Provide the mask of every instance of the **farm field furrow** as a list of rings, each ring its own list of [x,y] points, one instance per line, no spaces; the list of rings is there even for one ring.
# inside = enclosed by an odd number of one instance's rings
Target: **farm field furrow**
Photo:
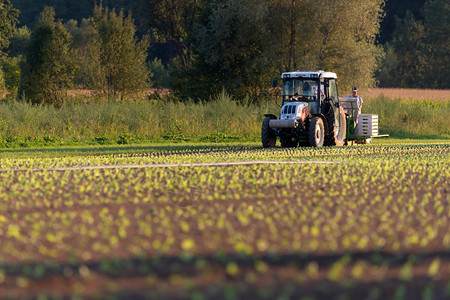
[[[145,152],[34,158],[3,158],[0,162],[0,240],[0,297],[75,296],[96,299],[100,295],[113,295],[118,298],[156,299],[165,298],[187,299],[286,298],[311,299],[424,299],[444,299],[450,296],[450,144],[413,146],[373,146],[313,149],[309,148],[264,150],[249,147]],[[253,161],[329,161],[337,164],[313,164],[175,167],[167,168],[48,171],[44,169],[59,167],[142,164]],[[45,170],[16,172],[8,171],[19,168]]]
[[[402,145],[358,147],[328,148],[315,149],[307,148],[295,150],[289,149],[270,151],[263,150],[259,147],[230,147],[229,149],[215,148],[191,150],[157,151],[153,150],[139,153],[122,153],[106,154],[98,153],[94,155],[79,155],[64,157],[8,158],[0,160],[0,170],[5,171],[15,169],[28,169],[89,166],[112,165],[165,164],[220,162],[262,160],[279,160],[288,161],[293,159],[302,160],[358,161],[363,160],[368,156],[377,157],[384,161],[386,154],[394,158],[402,158],[406,155],[437,155],[449,153],[450,144],[430,144],[428,145]]]

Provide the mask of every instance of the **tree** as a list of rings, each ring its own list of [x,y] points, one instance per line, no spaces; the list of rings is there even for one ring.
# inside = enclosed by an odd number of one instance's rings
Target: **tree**
[[[199,0],[141,0],[140,5],[142,12],[143,22],[147,28],[151,31],[156,42],[161,43],[169,43],[175,49],[176,57],[179,61],[181,67],[186,67],[189,65],[191,56],[191,43],[190,39],[194,23],[195,23],[200,7]]]
[[[382,54],[382,48],[375,45],[375,39],[379,31],[379,26],[382,16],[383,0],[341,0],[337,1],[315,0],[275,0],[261,1],[227,0],[223,1],[209,0],[203,13],[194,27],[192,39],[195,47],[195,62],[190,72],[180,68],[176,70],[175,87],[182,94],[205,98],[204,93],[218,93],[223,87],[234,96],[241,97],[248,95],[256,100],[267,92],[270,79],[279,77],[281,72],[299,69],[321,69],[337,72],[342,86],[347,89],[356,84],[362,88],[374,85],[374,74],[377,64],[377,60]]]
[[[380,62],[379,67],[376,73],[376,77],[378,81],[379,86],[384,87],[390,87],[394,88],[400,86],[400,81],[396,74],[396,70],[398,69],[399,65],[399,58],[394,47],[387,41],[384,47],[385,55]]]
[[[31,36],[31,31],[25,26],[18,28],[15,29],[13,34],[10,40],[10,44],[6,51],[9,56],[18,57],[24,54],[26,48]]]
[[[397,27],[393,34],[392,46],[394,47],[398,62],[395,69],[391,69],[391,73],[395,75],[394,81],[396,87],[408,88],[406,87],[420,88],[425,86],[426,68],[426,55],[425,51],[426,47],[425,41],[426,37],[426,32],[422,21],[417,21],[409,11],[404,19],[397,19]]]
[[[60,21],[55,21],[55,13],[53,8],[46,7],[41,14],[41,18],[32,32],[28,46],[25,52],[25,61],[22,66],[20,85],[18,93],[19,99],[24,99],[36,104],[52,104],[56,106],[62,105],[63,100],[66,96],[67,88],[71,86],[75,67],[73,60],[73,51],[70,50],[71,37]]]
[[[155,59],[149,62],[148,64],[148,68],[151,74],[152,74],[151,79],[153,85],[151,86],[154,88],[169,88],[170,77],[169,74],[168,70],[166,68],[162,63],[160,59],[155,58]]]
[[[148,87],[148,82],[149,74],[146,66],[147,50],[149,46],[149,40],[146,35],[140,42],[136,36],[136,28],[130,13],[128,17],[124,16],[123,10],[118,14],[113,10],[104,9],[100,6],[96,6],[92,20],[92,25],[96,33],[87,46],[85,64],[83,68],[86,72],[88,79],[88,87],[109,97],[124,99],[129,96],[146,90]]]
[[[406,1],[402,0],[389,0],[385,2],[385,6],[384,8],[386,16],[381,23],[381,30],[380,35],[378,39],[379,43],[384,45],[392,40],[392,35],[396,28],[397,23],[397,19],[405,19],[407,11],[413,14],[415,19],[419,21],[423,21],[423,9],[424,5],[427,0],[410,0]]]
[[[426,35],[427,48],[426,51],[426,75],[427,80],[426,87],[437,88],[441,89],[450,88],[450,83],[448,79],[450,76],[450,54],[450,4],[448,0],[430,0],[425,4],[424,13],[425,17],[424,24]]]
[[[270,0],[269,25],[270,35],[266,39],[272,42],[272,61],[277,62],[280,67],[279,73],[288,70],[305,69],[303,70],[319,69],[333,71],[338,74],[341,87],[347,89],[354,85],[362,87],[368,87],[374,85],[374,72],[376,68],[378,59],[382,54],[382,48],[375,45],[375,38],[379,32],[380,24],[383,14],[383,0],[373,0],[369,1],[357,0],[341,0],[337,1],[315,0]]]
[[[381,86],[412,88],[448,88],[450,85],[448,81],[449,73],[450,58],[448,54],[450,47],[450,4],[444,0],[427,0],[423,8],[423,15],[418,18],[411,12],[407,11],[404,18],[397,18],[397,25],[390,42],[385,44],[385,48],[387,52],[385,59],[382,63],[378,75]]]
[[[276,76],[285,71],[290,70],[295,70],[306,67],[311,68],[307,62],[312,62],[310,55],[312,51],[308,50],[313,39],[315,23],[311,22],[317,13],[317,9],[311,5],[310,1],[288,0],[270,0],[268,20],[269,24],[269,36],[266,38],[272,43],[266,43],[265,47],[272,47],[266,52],[272,55],[271,60],[277,63],[278,67]],[[308,17],[300,17],[302,16],[310,16]]]
[[[224,1],[211,0],[204,10],[193,30],[193,40],[195,47],[195,62],[189,69],[179,66],[174,70],[172,83],[174,87],[182,96],[206,99],[212,94],[219,92],[224,88],[235,96],[244,97],[249,94],[256,99],[264,90],[263,87],[270,77],[270,72],[267,72],[268,64],[268,57],[262,54],[266,36],[265,21],[268,11],[266,3],[260,1],[230,0]]]
[[[11,88],[11,80],[10,76],[12,73],[10,69],[10,63],[12,59],[8,58],[3,51],[9,47],[11,38],[12,38],[16,30],[15,26],[18,22],[19,11],[13,7],[9,0],[0,0],[0,91]]]
[[[31,33],[29,29],[25,26],[13,29],[15,30],[10,40],[10,45],[6,50],[7,56],[2,59],[4,60],[0,63],[3,70],[4,76],[5,85],[8,91],[14,95],[17,95],[17,91],[20,83],[20,77],[21,72],[20,67],[22,60],[23,55],[30,39]]]
[[[14,5],[17,8],[21,11],[20,18],[20,25],[32,28],[35,26],[40,13],[44,7],[49,6],[54,7],[57,19],[61,19],[65,21],[72,19],[81,22],[83,18],[88,18],[92,15],[92,11],[95,2],[99,2],[100,0],[38,0],[40,1],[32,0],[10,0]],[[102,0],[102,3],[109,8],[122,9],[126,11],[132,9],[134,10],[138,1],[122,0]]]
[[[9,0],[0,0],[0,57],[2,54],[2,50],[9,46],[9,41],[12,36],[14,32],[15,26],[18,22],[19,11],[13,7]]]
[[[18,88],[20,83],[20,62],[21,58],[19,57],[6,57],[2,62],[0,70],[0,72],[3,71],[4,83],[7,90],[14,94],[16,94]]]
[[[318,39],[316,44],[319,48],[318,64],[318,68],[328,70],[333,70],[338,74],[341,87],[348,90],[352,86],[357,86],[365,88],[375,85],[375,81],[374,74],[377,68],[377,62],[383,56],[382,48],[375,45],[375,40],[379,32],[381,22],[383,15],[383,6],[384,0],[373,0],[369,1],[361,0],[351,0],[331,1],[322,0],[317,4],[320,7],[317,19],[320,24],[317,28],[319,29]]]
[[[2,93],[5,89],[5,80],[4,76],[5,77],[3,73],[3,68],[0,68],[0,96],[3,96],[3,93]]]

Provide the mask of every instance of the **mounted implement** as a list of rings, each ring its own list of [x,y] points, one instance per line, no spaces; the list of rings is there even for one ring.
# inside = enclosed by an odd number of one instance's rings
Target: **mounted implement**
[[[263,122],[261,132],[263,148],[275,147],[278,138],[282,147],[297,147],[297,145],[318,147],[327,146],[342,146],[350,142],[365,143],[372,138],[378,137],[377,115],[360,115],[356,105],[356,99],[338,97],[337,78],[336,73],[321,71],[297,71],[282,73],[283,85],[281,95],[283,99],[279,118],[272,114],[266,114]],[[276,80],[273,87],[277,86]]]

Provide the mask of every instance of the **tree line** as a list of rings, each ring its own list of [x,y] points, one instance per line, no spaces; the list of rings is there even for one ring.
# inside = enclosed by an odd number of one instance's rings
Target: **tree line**
[[[95,94],[105,95],[109,99],[126,99],[131,96],[146,91],[149,87],[149,71],[146,63],[149,44],[149,38],[145,36],[139,39],[136,35],[136,29],[133,18],[122,11],[116,12],[100,5],[93,6],[92,16],[79,24],[73,20],[65,23],[55,17],[55,11],[53,7],[44,7],[37,22],[31,32],[27,27],[17,28],[19,11],[12,6],[9,0],[1,0],[3,11],[2,21],[7,29],[1,31],[1,35],[3,54],[2,60],[3,84],[8,90],[16,94],[18,99],[38,104],[44,103],[60,106],[67,97],[67,90],[71,88],[89,89]]]
[[[402,12],[397,12],[390,21],[396,25],[392,27],[392,32],[390,36],[386,36],[384,47],[385,55],[376,74],[380,86],[389,87],[429,88],[446,89],[450,88],[450,84],[447,79],[450,74],[450,2],[446,0],[423,0],[410,3],[405,1],[401,4],[393,1],[402,8]],[[396,6],[391,6],[394,11]]]
[[[408,13],[404,19],[397,19],[395,28],[382,46],[380,42],[380,24],[391,1],[375,0],[302,0],[139,0],[133,1],[115,0],[96,2],[92,0],[66,1],[42,1],[30,5],[28,0],[0,0],[2,9],[0,15],[0,45],[2,52],[2,72],[0,84],[17,93],[18,98],[38,103],[46,102],[61,103],[68,88],[83,88],[118,99],[125,99],[150,87],[171,87],[180,98],[206,99],[224,89],[235,97],[248,97],[256,101],[269,93],[271,80],[279,77],[281,72],[297,69],[321,69],[335,71],[340,79],[341,90],[356,85],[363,88],[375,85],[379,82],[382,86],[449,87],[434,71],[448,72],[448,47],[448,26],[437,26],[439,21],[448,24],[448,3],[444,0],[427,0],[423,10],[424,19],[417,20],[414,14]],[[34,17],[38,8],[41,17]],[[56,9],[44,6],[51,3]],[[19,24],[19,19],[29,25]],[[24,10],[19,11],[11,3]],[[444,47],[435,47],[437,42]]]

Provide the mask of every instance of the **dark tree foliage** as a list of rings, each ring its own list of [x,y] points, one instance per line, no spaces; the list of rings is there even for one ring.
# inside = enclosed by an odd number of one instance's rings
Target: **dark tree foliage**
[[[314,0],[288,0],[244,1],[232,0],[56,0],[0,0],[12,4],[21,11],[20,17],[21,25],[33,29],[44,6],[53,6],[57,17],[63,19],[67,29],[74,37],[72,47],[83,53],[90,38],[87,24],[96,3],[106,8],[124,12],[124,16],[132,15],[138,38],[150,34],[147,65],[158,74],[159,81],[171,70],[171,87],[189,97],[208,98],[210,93],[215,93],[225,87],[237,95],[252,95],[262,96],[270,77],[274,77],[283,71],[300,68],[307,69],[322,68],[338,72],[342,89],[351,84],[366,86],[374,85],[373,72],[379,59],[379,69],[376,79],[381,86],[398,87],[450,87],[445,79],[449,74],[449,0],[387,0],[383,1],[343,0],[330,1]],[[18,57],[26,42],[26,29],[19,33],[17,29],[8,53]],[[382,2],[385,15],[380,26],[378,17],[382,15],[371,6],[370,2],[377,6]],[[11,35],[5,40],[0,34],[0,48],[4,41],[11,40]],[[381,60],[382,48],[385,50],[385,57]],[[379,47],[372,47],[375,40]],[[354,78],[347,78],[356,71]],[[81,79],[76,82],[83,83]]]
[[[23,27],[17,28],[15,29],[11,38],[9,47],[8,47],[5,52],[9,55],[7,56],[17,57],[22,56],[26,48],[30,38],[31,32],[28,27],[24,26]]]
[[[427,0],[421,12],[421,16],[417,17],[410,11],[406,12],[404,18],[396,18],[396,26],[393,32],[391,40],[385,44],[386,55],[380,66],[377,76],[381,87],[424,88],[437,88],[441,89],[450,88],[449,82],[447,79],[450,75],[450,29],[450,2],[447,0]]]
[[[32,0],[11,0],[14,6],[21,11],[20,22],[21,24],[33,28],[37,21],[38,21],[40,12],[47,6],[55,8],[56,18],[66,21],[74,19],[80,23],[83,18],[87,18],[91,16],[95,4],[99,2],[99,0],[38,0],[40,1]],[[126,11],[133,9],[137,1],[123,0],[101,0],[103,7],[118,8],[122,8]]]
[[[398,19],[398,24],[394,34],[394,38],[392,42],[393,46],[400,55],[398,55],[399,63],[395,71],[398,82],[396,86],[407,87],[420,87],[425,86],[425,72],[426,58],[424,54],[426,50],[424,43],[426,33],[422,22],[414,19],[412,13],[408,13],[404,19]]]
[[[190,39],[195,21],[200,7],[199,0],[180,0],[176,1],[170,0],[138,0],[139,10],[142,21],[142,25],[146,27],[152,34],[155,42],[164,43],[168,43],[175,51],[180,64],[185,67],[189,64],[191,48]]]
[[[0,93],[5,89],[5,78],[5,74],[4,70],[6,60],[3,51],[10,44],[10,40],[13,35],[15,28],[16,23],[17,25],[17,19],[19,11],[15,9],[12,5],[9,0],[0,0]]]
[[[64,98],[66,97],[66,89],[71,85],[75,68],[73,59],[74,55],[73,51],[70,49],[71,37],[60,21],[55,21],[55,13],[52,8],[46,7],[41,14],[41,18],[32,32],[28,46],[25,52],[25,60],[22,66],[22,71],[19,89],[18,93],[19,99],[28,101],[37,104],[51,104],[57,106],[61,106]]]
[[[0,0],[0,57],[2,52],[2,50],[8,47],[9,43],[10,43],[10,39],[13,35],[15,26],[18,22],[19,10],[15,9],[9,0]]]
[[[441,89],[446,88],[446,89],[450,88],[450,83],[448,79],[450,76],[450,1],[446,0],[435,0],[431,1],[428,1],[424,8],[425,16],[424,25],[427,32],[427,38],[426,45],[428,46],[426,50],[428,64],[427,62],[426,70],[429,77],[428,78],[427,87],[437,88]]]
[[[11,0],[12,4],[21,11],[20,20],[21,26],[25,25],[31,28],[35,25],[39,17],[39,14],[45,6],[50,6],[55,7],[56,17],[67,21],[71,19],[75,19],[79,22],[84,18],[91,16],[95,0],[79,0],[75,1],[71,0]],[[423,8],[426,0],[387,0],[385,4],[386,15],[381,25],[381,30],[379,42],[383,44],[391,39],[396,26],[396,17],[403,19],[406,15],[407,10],[411,11],[416,19],[423,20]],[[164,8],[168,9],[174,5],[178,6],[182,2],[190,3],[199,2],[205,2],[200,0],[178,1],[156,0],[102,0],[103,7],[115,8],[118,10],[122,9],[126,12],[133,9],[133,14],[138,24],[142,24],[144,28],[148,28],[149,22],[154,22],[149,18],[154,14],[151,10],[153,6],[157,6],[165,2],[170,3]],[[138,32],[144,32],[144,30],[138,29]],[[176,9],[172,13],[177,14]],[[159,13],[155,10],[156,15]],[[172,21],[168,19],[167,22]]]
[[[224,88],[232,95],[239,98],[248,96],[253,100],[257,101],[267,95],[271,78],[278,78],[283,71],[297,69],[319,69],[332,70],[338,73],[343,88],[349,88],[353,83],[362,87],[369,87],[374,83],[373,72],[376,67],[376,58],[382,52],[373,44],[379,29],[379,23],[382,11],[380,0],[362,1],[338,0],[331,2],[324,0],[307,0],[303,1],[281,0],[260,1],[254,0],[209,0],[200,17],[195,24],[192,38],[195,49],[195,60],[190,68],[178,68],[172,73],[174,87],[181,95],[206,99],[209,95],[217,93]]]
[[[414,18],[418,20],[423,20],[423,9],[424,5],[427,0],[410,0],[406,1],[402,0],[387,0],[385,3],[385,9],[386,15],[384,19],[381,24],[381,30],[379,38],[379,43],[384,44],[392,39],[392,35],[396,29],[397,23],[397,18],[404,19],[408,11],[413,14]]]

